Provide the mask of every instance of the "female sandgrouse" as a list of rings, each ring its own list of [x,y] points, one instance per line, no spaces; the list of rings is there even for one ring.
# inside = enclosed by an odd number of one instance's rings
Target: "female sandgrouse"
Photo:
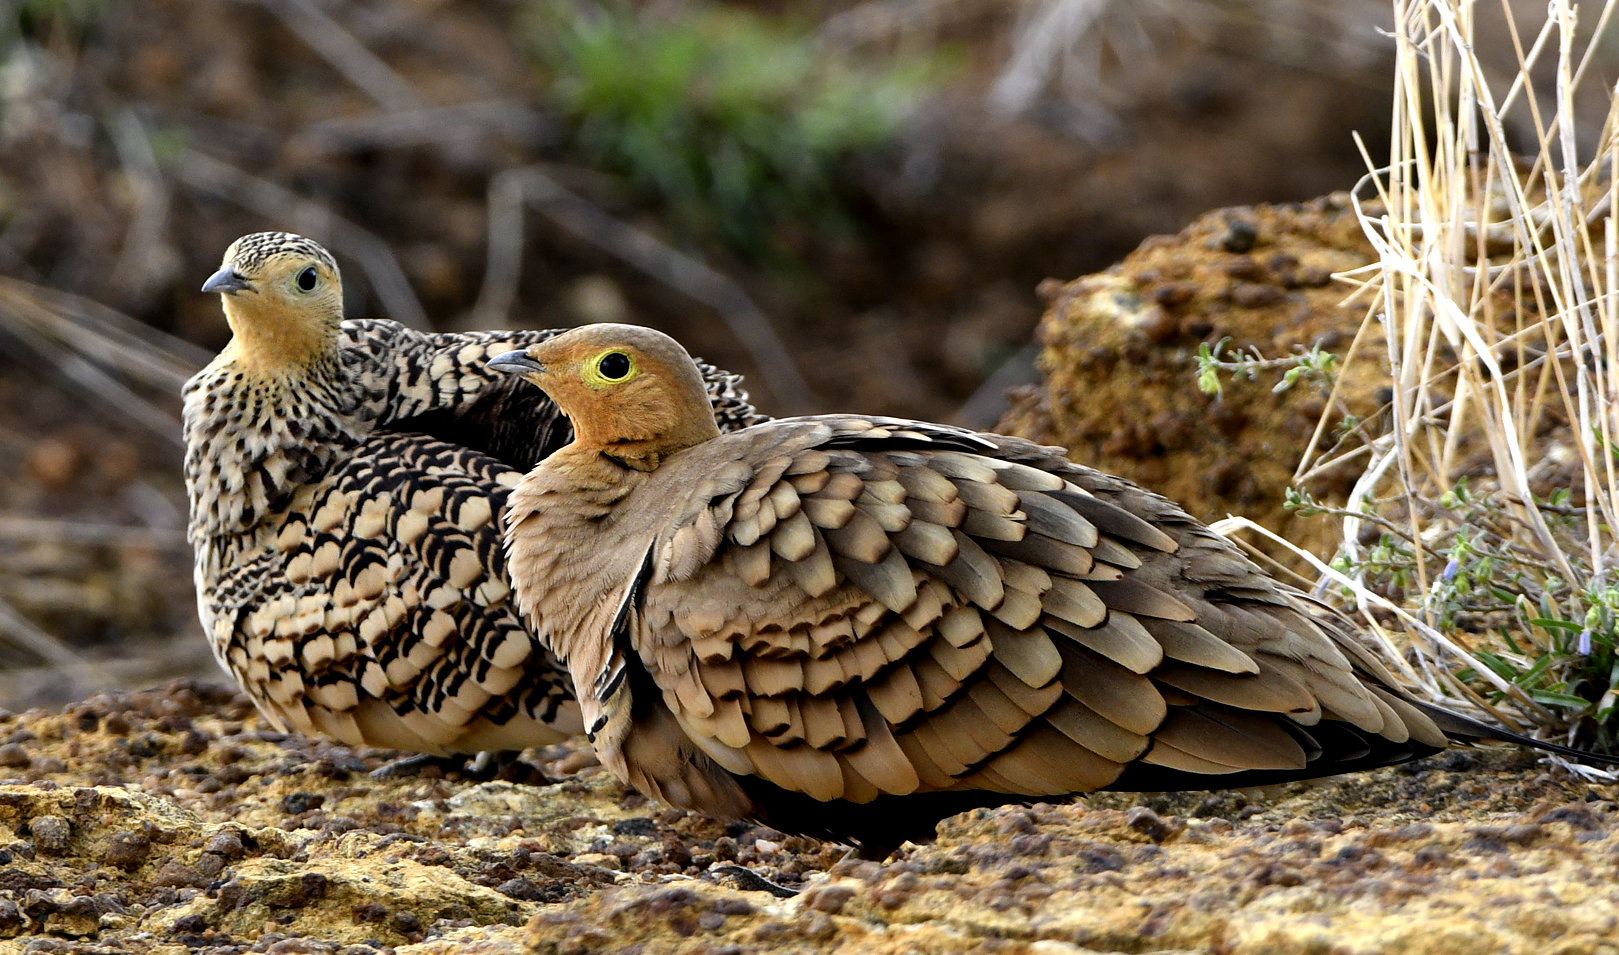
[[[510,488],[527,468],[569,440],[569,422],[535,390],[486,368],[487,355],[544,341],[551,330],[425,335],[389,321],[344,321],[339,268],[325,248],[304,237],[274,232],[248,235],[233,243],[202,291],[220,293],[234,338],[216,359],[185,386],[186,477],[200,616],[217,658],[277,728],[433,755],[517,749],[559,740],[580,730],[578,709],[564,671],[525,628],[512,604],[498,528]],[[717,423],[731,429],[758,420],[733,374],[704,368]]]
[[[543,388],[574,422],[576,437],[525,477],[511,496],[506,543],[517,598],[539,637],[569,665],[587,729],[603,762],[640,791],[678,806],[856,843],[868,857],[883,857],[903,840],[929,838],[938,819],[968,809],[1103,789],[1154,790],[1226,788],[1324,776],[1407,761],[1477,737],[1529,742],[1411,699],[1333,612],[1266,576],[1230,544],[1168,500],[1024,440],[911,421],[848,415],[782,419],[723,435],[714,425],[698,368],[674,340],[646,328],[597,324],[492,359]]]

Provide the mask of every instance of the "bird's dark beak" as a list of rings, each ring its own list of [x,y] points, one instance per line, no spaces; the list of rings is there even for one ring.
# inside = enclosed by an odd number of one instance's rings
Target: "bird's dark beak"
[[[252,290],[252,285],[236,273],[229,267],[224,267],[209,277],[202,286],[201,291],[205,293],[213,293],[234,294],[238,292]]]
[[[521,375],[539,374],[544,372],[544,366],[530,357],[526,350],[514,350],[499,354],[488,360],[488,366],[504,372]]]

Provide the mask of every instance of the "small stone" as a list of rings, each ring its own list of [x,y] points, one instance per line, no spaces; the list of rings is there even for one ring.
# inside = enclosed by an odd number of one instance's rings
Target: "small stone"
[[[165,749],[165,741],[158,735],[151,733],[145,733],[138,737],[129,744],[129,751],[131,755],[140,758],[150,758],[162,755]]]
[[[836,927],[827,914],[817,913],[811,917],[801,929],[804,936],[814,941],[825,941],[834,937],[837,933]]]
[[[326,798],[322,795],[305,792],[296,792],[283,797],[281,804],[281,808],[284,813],[291,815],[299,815],[323,807]]]
[[[1241,254],[1249,252],[1257,242],[1257,228],[1251,223],[1241,218],[1230,218],[1227,223],[1226,231],[1219,241],[1219,245],[1224,251]]]
[[[226,865],[226,861],[223,856],[212,853],[202,853],[196,865],[196,870],[210,880],[214,879],[222,872]]]
[[[18,743],[7,743],[0,746],[0,766],[20,768],[29,766],[32,759],[26,750]]]
[[[552,889],[545,887],[528,878],[518,877],[502,883],[496,887],[496,891],[505,896],[523,901],[534,902],[554,902],[559,900],[561,894]]]
[[[30,820],[29,829],[34,838],[36,847],[39,851],[49,855],[62,855],[68,851],[71,834],[70,822],[60,816],[50,815],[42,815]]]
[[[14,937],[22,931],[26,924],[26,919],[16,903],[7,899],[0,899],[0,937]]]
[[[204,846],[204,852],[219,855],[227,859],[236,859],[241,857],[245,850],[239,833],[232,829],[225,829],[208,839]]]
[[[65,761],[59,758],[50,756],[41,756],[32,760],[31,771],[38,774],[54,774],[67,772],[68,767]]]
[[[206,886],[209,880],[194,868],[172,859],[162,866],[153,878],[154,885],[178,888],[201,888]]]
[[[744,898],[719,898],[714,904],[714,911],[724,915],[749,915],[755,913],[755,908],[752,903]]]
[[[1264,276],[1264,270],[1260,263],[1252,257],[1247,255],[1241,255],[1225,264],[1224,271],[1233,278],[1255,280]]]
[[[1184,304],[1195,296],[1197,287],[1191,283],[1185,282],[1169,282],[1155,288],[1150,296],[1154,302],[1164,307],[1169,308]]]
[[[1296,281],[1301,285],[1312,287],[1323,287],[1331,283],[1331,274],[1328,270],[1315,266],[1307,266],[1297,272]]]
[[[1273,285],[1244,282],[1236,282],[1231,292],[1232,301],[1245,308],[1258,308],[1273,304],[1283,298],[1285,294],[1282,290]]]
[[[1147,807],[1137,806],[1127,811],[1125,819],[1128,826],[1146,836],[1154,842],[1162,842],[1180,832],[1183,827],[1176,819],[1166,820]]]
[[[139,868],[146,862],[151,850],[151,842],[147,835],[140,832],[127,831],[115,833],[110,839],[104,857],[104,863],[126,871],[133,871]]]
[[[1179,322],[1160,305],[1154,304],[1145,308],[1132,319],[1133,323],[1147,338],[1155,343],[1162,344],[1175,337],[1179,330]]]
[[[623,862],[619,856],[606,853],[583,853],[572,857],[573,862],[580,865],[596,866],[615,871],[622,870]]]
[[[805,894],[805,906],[818,912],[833,914],[839,914],[847,902],[855,896],[854,887],[842,884],[827,884],[814,887]]]
[[[612,830],[616,835],[625,836],[650,836],[656,833],[657,829],[655,821],[648,817],[633,817],[613,823]]]
[[[206,920],[196,913],[178,918],[172,925],[172,930],[175,934],[184,935],[199,935],[206,931],[208,927]]]

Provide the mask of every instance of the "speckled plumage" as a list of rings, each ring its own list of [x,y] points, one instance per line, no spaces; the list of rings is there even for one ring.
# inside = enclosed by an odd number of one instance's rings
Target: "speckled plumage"
[[[570,439],[570,424],[537,391],[485,367],[486,356],[543,340],[552,330],[425,335],[384,320],[342,321],[340,279],[330,255],[309,239],[265,232],[242,238],[226,253],[224,274],[246,287],[224,296],[234,341],[184,388],[187,484],[200,616],[217,658],[277,726],[340,740],[440,755],[541,745],[580,731],[578,711],[563,668],[532,638],[513,606],[500,540],[500,519],[511,487],[529,466]],[[707,369],[718,418],[731,427],[758,420],[735,376]],[[316,289],[304,293],[294,283],[313,265]]]

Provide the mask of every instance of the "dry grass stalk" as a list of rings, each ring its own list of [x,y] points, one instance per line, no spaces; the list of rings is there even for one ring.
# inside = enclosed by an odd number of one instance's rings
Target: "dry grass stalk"
[[[1506,721],[1565,736],[1594,730],[1601,744],[1615,742],[1605,727],[1619,698],[1615,527],[1619,527],[1619,473],[1612,450],[1619,428],[1619,342],[1616,338],[1619,249],[1612,212],[1619,181],[1614,110],[1599,129],[1580,127],[1576,104],[1607,90],[1580,91],[1617,1],[1577,10],[1590,18],[1582,30],[1570,0],[1551,0],[1545,22],[1526,43],[1508,0],[1496,7],[1468,0],[1394,0],[1397,57],[1391,156],[1356,189],[1356,209],[1381,261],[1346,277],[1370,305],[1367,323],[1383,332],[1393,397],[1387,429],[1351,451],[1361,472],[1343,519],[1344,543],[1331,568],[1316,560],[1321,589],[1344,592],[1405,630],[1398,645],[1374,628],[1407,677],[1438,702],[1489,711]],[[1478,60],[1472,39],[1481,17],[1506,15],[1519,62],[1519,75],[1502,84]],[[1301,476],[1348,457],[1319,439],[1298,469]],[[1527,141],[1530,155],[1511,148]]]

